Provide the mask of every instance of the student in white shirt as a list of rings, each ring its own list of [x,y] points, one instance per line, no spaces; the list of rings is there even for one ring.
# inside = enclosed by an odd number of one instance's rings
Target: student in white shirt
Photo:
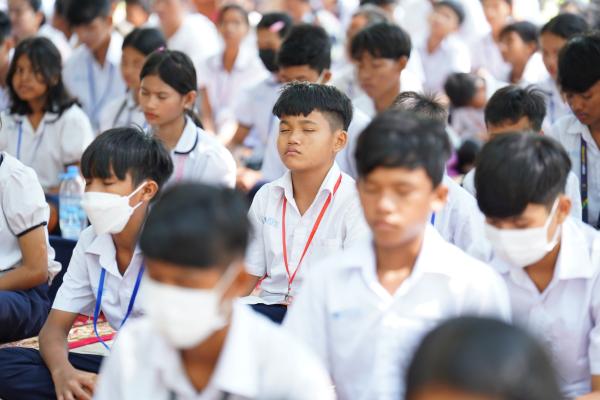
[[[93,316],[94,327],[101,311],[113,329],[117,330],[144,311],[137,298],[143,296],[143,284],[140,288],[144,269],[142,255],[137,244],[139,234],[149,209],[149,205],[174,169],[169,154],[159,141],[136,127],[112,129],[97,137],[82,156],[82,173],[86,180],[86,191],[81,204],[92,224],[82,234],[74,250],[72,258],[47,320],[39,336],[40,351],[21,348],[9,348],[0,351],[0,397],[7,400],[28,398],[49,399],[55,398],[68,399],[72,398],[89,399],[93,394],[95,381],[103,356],[68,353],[67,336],[78,314]],[[108,349],[102,338],[98,337],[103,345]]]
[[[442,239],[429,222],[431,213],[441,211],[449,191],[442,181],[450,147],[444,124],[408,113],[389,111],[377,116],[361,135],[356,154],[359,176],[357,187],[366,218],[372,232],[372,239],[364,239],[355,246],[333,254],[313,269],[284,322],[284,326],[312,347],[327,366],[340,399],[374,398],[387,400],[404,398],[404,377],[412,354],[423,336],[439,323],[448,318],[463,315],[485,315],[509,319],[510,309],[506,287],[496,272]]]
[[[230,152],[212,135],[205,132],[192,110],[196,100],[197,92],[196,72],[190,58],[182,52],[165,50],[153,53],[147,60],[141,72],[140,101],[146,120],[151,127],[154,135],[161,139],[171,154],[176,169],[169,180],[169,184],[190,180],[210,184],[234,187],[236,176],[236,164]]]
[[[201,64],[198,73],[198,80],[202,105],[202,122],[207,131],[215,133],[223,143],[229,142],[235,133],[237,126],[234,111],[234,105],[242,90],[250,87],[265,79],[269,75],[258,55],[255,48],[242,45],[243,41],[248,34],[250,27],[247,11],[239,5],[231,4],[225,6],[219,11],[218,20],[218,28],[224,43],[224,49]]]
[[[569,107],[564,99],[560,90],[557,85],[558,69],[558,56],[561,50],[572,37],[585,33],[589,30],[589,26],[587,22],[582,16],[566,13],[555,17],[542,27],[540,35],[540,45],[544,64],[550,76],[545,80],[537,84],[546,93],[547,99],[547,115],[545,121],[545,125],[548,129],[562,117],[571,114]]]
[[[10,67],[11,57],[14,47],[14,40],[11,35],[11,24],[8,15],[1,11],[0,12],[0,112],[4,111],[10,107],[10,96],[7,84],[7,75]]]
[[[487,400],[496,399],[563,400],[556,377],[555,369],[544,347],[525,331],[509,324],[494,319],[471,317],[460,317],[443,323],[427,335],[416,350],[407,373],[407,400]]]
[[[184,184],[171,189],[154,205],[142,232],[140,246],[146,258],[147,274],[143,281],[147,315],[127,325],[120,333],[111,354],[102,367],[94,399],[102,400],[130,400],[158,398],[204,398],[329,400],[334,398],[332,385],[325,369],[311,352],[284,330],[256,313],[248,306],[240,303],[237,298],[251,289],[253,279],[244,271],[243,258],[250,228],[245,198],[231,190],[198,184]]]
[[[509,77],[509,83],[525,86],[538,83],[546,79],[549,75],[544,65],[541,54],[538,52],[539,48],[539,30],[537,26],[530,22],[524,21],[519,21],[508,25],[503,28],[500,34],[500,47],[504,60],[511,65],[511,71]]]
[[[10,109],[2,114],[0,128],[0,150],[4,150],[28,166],[34,169],[45,192],[50,193],[58,192],[61,176],[69,165],[77,164],[86,148],[93,139],[93,132],[88,117],[66,90],[61,77],[61,58],[57,49],[47,38],[33,37],[22,41],[16,48],[7,79],[12,101]]]
[[[505,133],[522,132],[528,132],[539,135],[543,135],[542,126],[546,113],[544,94],[534,86],[523,88],[519,86],[511,85],[499,90],[490,98],[485,110],[485,119],[488,135],[492,137]],[[580,193],[579,180],[573,172],[568,174],[565,192],[571,201],[571,216],[579,221],[582,217],[582,205]],[[474,168],[465,175],[462,185],[466,191],[476,196],[474,180],[475,174]]]
[[[453,72],[469,72],[471,68],[471,62],[468,48],[456,34],[464,20],[464,10],[460,3],[455,0],[435,2],[434,7],[429,19],[430,32],[428,36],[417,48],[420,54],[425,75],[424,89],[436,93],[442,93],[444,83],[448,75]]]
[[[63,71],[63,78],[66,86],[70,93],[76,95],[90,119],[95,132],[99,132],[100,116],[102,111],[111,100],[121,96],[125,93],[126,87],[119,72],[121,57],[122,37],[117,33],[112,32],[111,0],[78,0],[67,3],[66,18],[82,44],[75,50],[65,65]]]
[[[46,319],[50,306],[50,302],[47,295],[48,283],[60,269],[60,264],[53,261],[54,251],[47,243],[47,232],[46,227],[49,216],[49,210],[42,190],[34,171],[6,153],[0,151],[0,343],[18,340],[37,335]]]
[[[462,141],[470,139],[478,141],[483,141],[487,139],[487,133],[484,116],[484,111],[488,98],[488,84],[484,78],[473,73],[454,73],[449,75],[444,85],[444,90],[446,95],[450,101],[451,108],[450,113],[450,125],[454,131]]]
[[[163,35],[159,30],[152,28],[136,28],[124,38],[122,49],[122,55],[120,67],[121,73],[127,87],[127,92],[115,99],[109,102],[100,115],[100,131],[102,132],[111,128],[129,126],[133,124],[137,125],[141,127],[145,127],[146,123],[143,112],[139,104],[140,77],[140,73],[145,62],[147,56],[158,49],[164,49],[166,46],[166,41]]]
[[[600,259],[600,234],[588,226],[569,217],[571,203],[564,190],[571,163],[566,152],[559,143],[550,138],[525,134],[505,134],[493,139],[482,150],[475,178],[479,206],[486,217],[486,234],[493,246],[495,255],[491,263],[504,277],[510,295],[514,322],[525,327],[537,336],[550,353],[557,370],[562,393],[567,398],[584,398],[591,392],[597,397],[600,392]]]
[[[246,270],[260,282],[260,290],[255,309],[277,322],[281,322],[294,297],[300,292],[304,276],[322,259],[333,251],[347,248],[367,234],[353,179],[341,171],[334,159],[346,144],[348,127],[352,118],[351,102],[346,96],[331,86],[306,83],[292,83],[284,89],[272,112],[280,119],[277,148],[282,161],[289,170],[280,178],[262,187],[255,196],[249,214],[253,230],[246,258]]]

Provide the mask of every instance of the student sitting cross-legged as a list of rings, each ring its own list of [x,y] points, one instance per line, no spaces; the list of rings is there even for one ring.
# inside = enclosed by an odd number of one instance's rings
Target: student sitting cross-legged
[[[94,317],[94,327],[101,311],[112,327],[118,331],[129,319],[139,316],[142,310],[136,299],[144,270],[142,255],[137,243],[140,230],[145,220],[150,201],[154,198],[173,170],[170,155],[159,141],[137,128],[118,128],[106,132],[97,137],[83,154],[81,165],[87,188],[82,204],[92,225],[83,232],[74,250],[70,264],[46,322],[39,336],[40,351],[21,348],[9,348],[0,351],[0,396],[3,400],[20,399],[90,399],[103,356],[68,353],[67,348],[67,336],[77,316],[82,313]]]
[[[161,198],[152,209],[141,235],[140,244],[146,258],[147,275],[144,279],[147,316],[131,322],[121,331],[111,354],[102,367],[95,396],[96,400],[181,399],[263,399],[326,400],[333,399],[333,391],[327,372],[311,352],[282,329],[235,299],[251,289],[254,280],[243,270],[243,259],[250,229],[245,198],[231,190],[197,184],[185,184],[172,189]]]

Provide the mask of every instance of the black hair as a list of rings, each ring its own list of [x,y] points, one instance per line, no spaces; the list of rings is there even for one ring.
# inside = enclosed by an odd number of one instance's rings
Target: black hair
[[[16,114],[25,115],[32,112],[31,108],[27,102],[19,98],[13,85],[13,79],[16,72],[17,63],[22,56],[26,56],[30,60],[33,70],[42,77],[44,82],[47,86],[47,96],[44,111],[55,113],[60,115],[77,102],[68,92],[64,85],[62,78],[62,67],[61,56],[57,48],[49,39],[42,37],[33,37],[24,40],[17,45],[7,75],[7,85],[9,90],[11,101],[10,112]]]
[[[125,0],[125,4],[128,5],[137,5],[141,7],[146,13],[150,14],[152,11],[151,3],[150,0]]]
[[[508,122],[515,123],[523,117],[527,117],[531,124],[531,129],[537,132],[541,131],[543,122],[546,115],[546,109],[545,96],[543,92],[532,85],[525,88],[514,85],[510,85],[497,90],[489,100],[485,108],[484,115],[486,125],[502,125]]]
[[[479,141],[472,139],[465,139],[462,143],[456,152],[457,162],[456,166],[460,174],[464,175],[468,173],[470,169],[474,167],[479,153],[482,147],[481,143]]]
[[[10,18],[6,12],[0,11],[0,44],[3,44],[5,40],[11,36],[12,27],[11,23]]]
[[[371,5],[379,7],[384,7],[390,5],[396,4],[398,0],[360,0],[359,4],[361,8],[362,7],[367,5]]]
[[[222,20],[226,12],[231,11],[235,11],[242,16],[242,18],[248,27],[250,24],[249,19],[249,15],[247,10],[241,6],[237,4],[227,4],[220,8],[219,13],[218,11],[217,21],[219,24],[222,23]]]
[[[134,185],[138,185],[148,178],[154,180],[161,189],[173,172],[173,164],[169,153],[160,140],[136,126],[109,129],[98,136],[83,153],[81,161],[81,173],[87,179],[97,178],[108,179],[114,175],[118,180],[125,180],[127,173],[131,174]]]
[[[269,29],[278,22],[282,24],[281,28],[277,32],[280,38],[285,38],[290,32],[292,28],[293,24],[292,18],[288,14],[280,12],[273,12],[264,14],[259,22],[256,27],[256,30],[263,29]]]
[[[74,1],[72,0],[67,2],[65,16],[69,24],[74,27],[91,23],[95,19],[99,17],[104,18],[110,16],[111,6],[111,0],[78,0]]]
[[[562,90],[568,93],[583,93],[589,90],[594,84],[600,80],[600,70],[597,65],[600,65],[600,33],[594,32],[572,38],[561,50],[559,54],[558,69],[558,82]]]
[[[122,50],[128,47],[132,47],[144,55],[147,56],[153,52],[161,48],[165,48],[167,44],[166,40],[163,34],[160,30],[153,28],[135,28],[123,39]]]
[[[196,70],[192,61],[189,56],[182,52],[174,50],[159,50],[151,54],[146,60],[140,74],[141,81],[147,76],[157,76],[165,83],[170,86],[182,96],[198,89]],[[186,114],[191,118],[197,126],[202,127],[200,120],[192,110],[186,110]]]
[[[165,192],[152,208],[141,234],[140,246],[146,257],[171,263],[178,266],[202,269],[218,266],[224,267],[229,265],[235,258],[243,256],[248,240],[250,225],[247,217],[248,207],[245,197],[235,190],[196,183],[188,183],[174,186]]]
[[[42,3],[41,0],[25,0],[34,12],[37,12],[41,10]]]
[[[465,19],[466,15],[463,5],[459,2],[455,0],[445,0],[439,1],[433,3],[434,10],[441,7],[446,7],[450,9],[454,12],[458,19],[459,25],[462,25]]]
[[[448,112],[444,106],[438,101],[435,94],[431,93],[419,93],[411,91],[399,93],[390,109],[400,111],[415,113],[423,118],[427,118],[435,120],[443,124],[446,124],[448,120]]]
[[[351,45],[351,57],[356,60],[360,59],[365,51],[375,58],[384,58],[397,60],[403,57],[409,58],[411,53],[412,46],[410,37],[408,33],[397,25],[385,22],[372,25],[363,29],[356,34],[352,40]]]
[[[567,40],[577,35],[585,33],[589,30],[589,26],[586,20],[582,17],[576,14],[568,13],[564,13],[558,15],[545,24],[541,29],[541,34],[550,33]]]
[[[519,216],[529,204],[542,204],[550,208],[558,195],[564,193],[568,175],[571,168],[571,162],[568,155],[561,144],[550,138],[532,133],[511,133],[498,135],[485,145],[479,155],[475,175],[475,184],[479,208],[487,217],[504,218]]]
[[[306,116],[315,111],[322,112],[328,121],[332,131],[340,129],[347,131],[353,116],[353,110],[351,100],[343,93],[333,86],[302,82],[295,82],[289,84],[284,87],[273,109],[273,114],[279,118],[283,116],[296,116],[301,115]]]
[[[442,182],[447,162],[451,153],[451,145],[443,123],[408,112],[400,112],[396,110],[388,110],[376,116],[360,135],[357,143],[355,155],[359,177],[365,177],[378,167],[389,168],[406,168],[412,170],[423,168],[435,188]]]
[[[68,7],[68,3],[72,0],[55,0],[54,5],[54,14],[57,15],[61,16],[66,19],[66,11]]]
[[[521,39],[524,43],[534,43],[537,49],[539,46],[538,41],[539,35],[539,31],[538,27],[534,24],[528,21],[520,21],[509,24],[502,29],[500,33],[501,38],[508,34],[512,32],[516,33]]]
[[[550,358],[543,347],[525,331],[501,321],[493,319],[473,317],[460,317],[443,323],[425,336],[415,353],[406,374],[407,390],[406,400],[413,400],[421,390],[433,387],[442,387],[487,397],[508,400],[558,400],[562,399],[555,371]]]
[[[320,74],[325,70],[331,68],[331,39],[322,27],[306,24],[301,24],[293,27],[278,52],[277,60],[279,67],[289,67],[306,65]]]
[[[452,106],[456,108],[465,107],[469,106],[469,105],[477,93],[477,82],[481,78],[474,74],[470,73],[451,73],[448,77],[444,85],[444,89],[446,94],[450,100]]]

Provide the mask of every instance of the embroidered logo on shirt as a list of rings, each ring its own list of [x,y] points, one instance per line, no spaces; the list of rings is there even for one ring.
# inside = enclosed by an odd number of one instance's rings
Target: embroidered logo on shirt
[[[260,220],[262,224],[271,226],[277,228],[279,225],[279,221],[271,217],[268,217],[264,216],[260,218]]]

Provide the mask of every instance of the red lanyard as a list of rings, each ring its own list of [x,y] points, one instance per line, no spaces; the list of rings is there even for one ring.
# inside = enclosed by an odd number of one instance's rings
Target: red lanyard
[[[342,181],[342,175],[341,173],[334,187],[333,193],[330,193],[323,206],[313,227],[305,246],[299,262],[293,274],[290,273],[290,269],[288,264],[286,232],[286,221],[287,199],[284,194],[284,198],[282,212],[282,231],[283,257],[285,266],[288,277],[288,291],[286,297],[286,301],[288,301],[291,290],[291,286],[300,268],[301,264],[316,233],[323,218],[325,213],[328,208]]]

